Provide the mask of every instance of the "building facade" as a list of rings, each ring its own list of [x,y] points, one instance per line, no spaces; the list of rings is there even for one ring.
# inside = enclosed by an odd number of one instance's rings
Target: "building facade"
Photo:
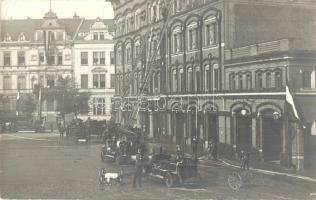
[[[59,77],[64,77],[75,78],[79,82],[81,73],[79,68],[81,59],[76,57],[77,50],[74,48],[80,48],[81,37],[77,34],[86,34],[80,30],[89,30],[90,27],[82,27],[88,23],[93,24],[93,21],[100,21],[99,19],[95,20],[86,20],[75,15],[73,18],[58,18],[56,14],[50,10],[42,19],[6,20],[1,20],[0,57],[0,91],[2,103],[1,112],[10,114],[15,117],[18,92],[21,99],[28,94],[32,94],[34,89],[35,85],[40,85],[46,90],[53,89],[56,85]],[[54,98],[43,98],[42,101],[41,115],[48,121],[55,122],[58,103]],[[111,47],[111,37],[107,37],[106,45],[100,46],[94,44],[93,40],[88,40],[84,43],[91,41],[91,46],[96,48],[96,51],[106,47],[109,52]],[[109,19],[104,26],[110,26],[107,33],[110,34],[113,22]],[[107,67],[109,71],[113,70],[110,64],[100,63],[100,67]],[[108,53],[105,58],[110,62],[110,53]],[[38,115],[39,107],[34,111],[34,115]],[[111,92],[107,92],[106,95],[111,95]],[[102,116],[108,113],[102,112]],[[90,76],[91,71],[87,71]],[[75,77],[77,73],[79,78]],[[106,89],[102,87],[103,92]],[[81,48],[85,48],[86,44]]]
[[[75,39],[73,48],[75,57],[74,66],[74,76],[81,92],[88,92],[90,95],[89,105],[90,109],[88,114],[80,116],[84,118],[89,117],[92,119],[101,120],[109,120],[111,116],[111,99],[114,95],[115,89],[114,90],[115,82],[114,54],[113,29],[113,20],[102,20],[99,18],[95,20],[84,20]]]
[[[316,5],[314,1],[294,1],[280,0],[276,1],[224,0],[206,0],[200,1],[178,0],[171,1],[155,0],[139,0],[121,1],[111,0],[115,14],[116,35],[115,40],[116,95],[112,102],[116,121],[124,126],[138,126],[149,139],[149,140],[166,148],[172,148],[178,144],[183,146],[187,151],[191,151],[193,138],[197,138],[200,152],[206,151],[210,140],[216,141],[219,154],[236,157],[241,150],[250,151],[252,161],[279,163],[287,167],[295,167],[299,170],[308,167],[315,166],[313,154],[315,141],[315,112],[310,111],[315,98],[315,46],[315,14]],[[298,111],[299,117],[293,116],[293,106],[285,100],[294,97],[295,107]]]

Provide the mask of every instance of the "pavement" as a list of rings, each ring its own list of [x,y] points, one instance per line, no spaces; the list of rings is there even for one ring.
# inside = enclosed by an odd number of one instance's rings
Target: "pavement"
[[[228,165],[224,159],[217,162],[205,160],[201,160],[199,166],[199,172],[202,178],[201,185],[195,188],[178,187],[168,188],[161,182],[157,181],[153,181],[145,177],[143,179],[143,187],[134,189],[131,186],[134,170],[134,166],[118,166],[114,163],[104,163],[100,161],[100,154],[101,144],[94,142],[87,145],[82,143],[76,144],[72,141],[59,138],[59,134],[51,133],[14,133],[10,134],[0,134],[0,198],[7,199],[117,199],[122,200],[126,199],[130,200],[143,199],[149,200],[190,199],[242,200],[249,199],[276,199],[281,200],[308,199],[313,199],[316,192],[316,188],[314,183],[307,181],[297,181],[296,177],[289,180],[280,179],[270,175],[262,173],[255,173],[251,184],[246,186],[237,192],[230,189],[227,184],[227,177],[234,170],[234,166]],[[98,180],[98,170],[104,167],[111,172],[113,172],[123,169],[124,175],[122,186],[100,187]]]

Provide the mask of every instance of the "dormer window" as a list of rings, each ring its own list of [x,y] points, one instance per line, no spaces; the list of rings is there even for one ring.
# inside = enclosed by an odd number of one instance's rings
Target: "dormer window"
[[[57,40],[59,41],[63,41],[64,39],[63,34],[64,36],[63,32],[57,32]]]
[[[19,36],[18,40],[21,41],[25,41],[25,36],[22,32]]]
[[[5,43],[6,42],[11,41],[11,36],[7,33],[4,38]]]
[[[99,36],[98,38],[98,33],[93,33],[93,40],[98,40]]]
[[[104,33],[102,32],[100,32],[100,40],[104,40]]]

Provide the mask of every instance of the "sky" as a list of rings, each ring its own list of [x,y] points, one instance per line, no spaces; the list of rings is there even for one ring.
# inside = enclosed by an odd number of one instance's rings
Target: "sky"
[[[106,19],[112,19],[114,16],[113,10],[110,2],[106,2],[105,0],[51,0],[52,10],[56,13],[58,18],[71,18],[74,14],[76,12],[78,16],[83,17],[87,19],[94,19],[98,17]],[[49,11],[50,4],[50,0],[0,0],[1,12],[1,19],[26,19],[27,17],[34,18],[43,18],[45,13]]]

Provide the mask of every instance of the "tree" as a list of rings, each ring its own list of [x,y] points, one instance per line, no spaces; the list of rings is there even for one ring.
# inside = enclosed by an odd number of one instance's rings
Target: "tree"
[[[88,111],[88,101],[91,95],[87,92],[79,92],[77,87],[76,86],[74,79],[68,76],[64,77],[60,76],[58,78],[57,85],[52,88],[44,88],[40,85],[36,85],[34,88],[33,92],[35,96],[39,99],[40,88],[42,88],[41,95],[41,99],[52,100],[56,100],[57,104],[56,111],[61,113],[62,114],[72,113],[76,113],[80,112],[83,113]]]
[[[35,111],[37,103],[37,101],[32,94],[23,94],[17,102],[17,111],[27,118],[28,118],[32,117],[32,113]]]

